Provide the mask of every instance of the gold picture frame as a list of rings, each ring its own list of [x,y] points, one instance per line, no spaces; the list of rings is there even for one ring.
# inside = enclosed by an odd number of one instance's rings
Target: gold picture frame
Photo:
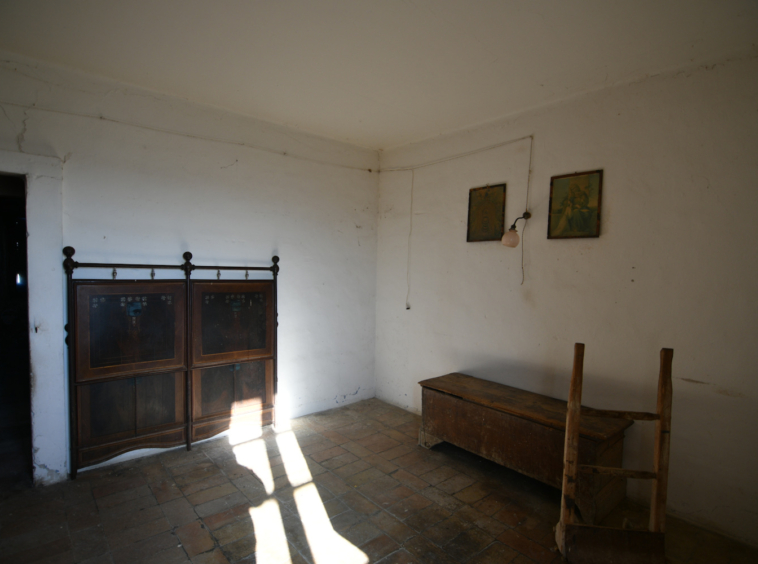
[[[600,236],[600,213],[602,196],[603,170],[594,170],[551,177],[548,225],[548,239],[585,238],[595,238]]]

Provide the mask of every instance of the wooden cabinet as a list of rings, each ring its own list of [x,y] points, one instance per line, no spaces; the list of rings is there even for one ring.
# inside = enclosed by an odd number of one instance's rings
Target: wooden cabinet
[[[64,262],[68,278],[69,334],[69,365],[72,477],[77,470],[109,459],[124,452],[141,448],[176,446],[211,437],[238,422],[265,424],[273,423],[276,385],[276,292],[277,256],[270,267],[252,267],[248,270],[270,270],[274,278],[270,280],[205,281],[189,279],[195,267],[185,253],[185,264],[174,267],[185,271],[185,280],[74,280],[73,273],[77,267],[106,268],[112,265],[79,263],[72,260],[73,248],[70,252]],[[117,265],[121,267],[148,268],[144,265]],[[212,267],[220,269],[241,270],[237,267]]]

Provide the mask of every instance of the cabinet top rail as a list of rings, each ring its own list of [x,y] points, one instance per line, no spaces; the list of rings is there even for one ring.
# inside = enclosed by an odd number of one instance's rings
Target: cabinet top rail
[[[63,248],[63,253],[66,257],[63,263],[66,274],[71,275],[75,269],[79,268],[138,269],[149,269],[153,270],[178,269],[184,271],[188,276],[193,270],[240,271],[271,271],[275,277],[278,274],[279,268],[278,264],[279,260],[279,256],[273,256],[271,260],[271,266],[236,266],[214,265],[196,265],[191,263],[192,253],[188,252],[183,253],[184,263],[171,265],[159,264],[117,263],[87,263],[79,262],[73,259],[76,250],[72,247],[68,246]]]

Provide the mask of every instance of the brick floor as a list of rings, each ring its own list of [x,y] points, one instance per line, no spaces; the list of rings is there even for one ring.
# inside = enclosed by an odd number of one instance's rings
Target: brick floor
[[[179,448],[154,456],[82,472],[76,480],[44,488],[0,492],[0,563],[84,563],[89,564],[152,563],[232,564],[236,562],[290,564],[334,562],[396,564],[467,563],[553,564],[562,561],[554,546],[552,527],[558,519],[560,492],[444,443],[428,451],[416,445],[420,417],[374,399],[293,420],[289,438],[277,441],[277,433],[269,426],[256,444],[230,446],[226,438],[195,445],[191,453]],[[702,562],[758,563],[757,550],[674,519],[668,520],[667,555],[671,564],[696,564]],[[610,520],[640,520],[640,511],[627,503]],[[328,552],[342,548],[341,556]]]

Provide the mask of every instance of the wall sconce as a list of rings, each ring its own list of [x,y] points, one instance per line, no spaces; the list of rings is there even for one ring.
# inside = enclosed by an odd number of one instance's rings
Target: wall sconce
[[[516,222],[520,219],[528,220],[531,216],[531,212],[525,211],[521,217],[516,218],[507,233],[504,234],[501,241],[504,246],[514,248],[518,246],[520,239],[518,233],[516,229]]]

